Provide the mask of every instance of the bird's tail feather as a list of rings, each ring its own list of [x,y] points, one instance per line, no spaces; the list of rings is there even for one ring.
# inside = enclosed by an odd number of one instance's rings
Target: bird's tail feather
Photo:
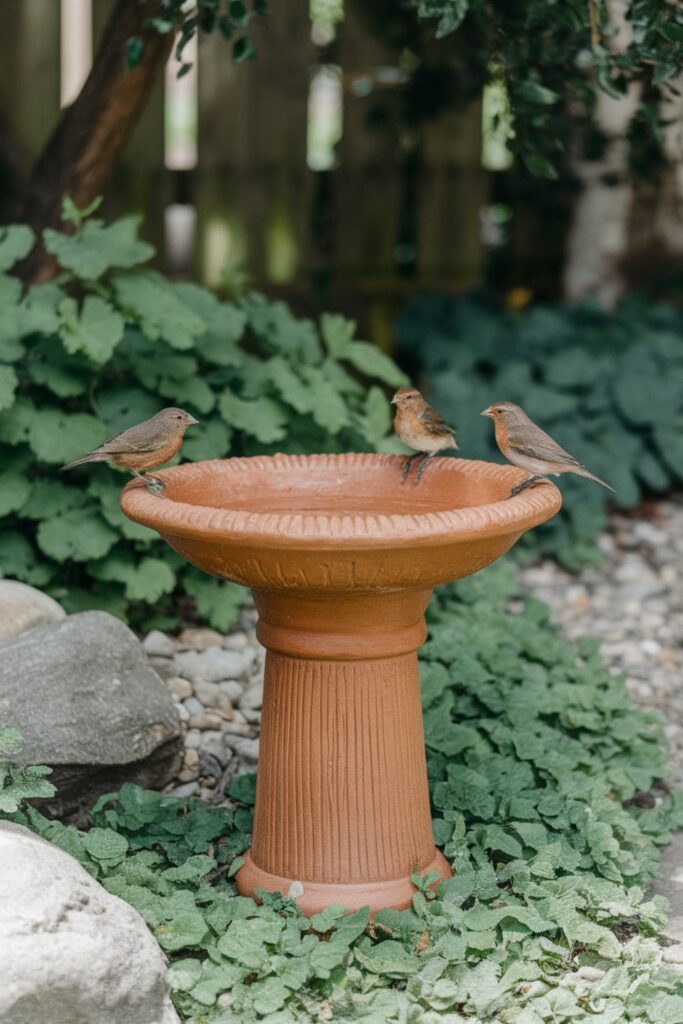
[[[582,466],[575,471],[580,475],[593,481],[601,485],[614,493],[614,488],[603,480],[586,469]]]
[[[92,462],[105,461],[111,457],[109,453],[95,451],[79,459],[73,461],[61,467],[60,468],[59,472],[63,472],[84,464]]]

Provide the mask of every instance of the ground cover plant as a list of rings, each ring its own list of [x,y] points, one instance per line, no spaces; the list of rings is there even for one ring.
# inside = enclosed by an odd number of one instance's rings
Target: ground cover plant
[[[683,483],[683,392],[679,384],[683,370],[683,315],[671,308],[635,299],[626,300],[611,314],[589,304],[572,307],[537,306],[523,312],[504,311],[484,297],[457,298],[434,295],[414,301],[396,324],[400,351],[413,375],[422,378],[428,396],[458,431],[463,456],[501,460],[490,423],[478,415],[490,402],[506,400],[517,402],[564,447],[615,488],[615,494],[581,480],[564,477],[560,483],[565,499],[564,514],[526,535],[519,549],[533,555],[547,552],[571,569],[599,557],[593,540],[605,524],[609,502],[628,509],[639,504],[647,494],[663,493]]]
[[[61,269],[55,280],[24,290],[9,269],[30,252],[36,240],[28,226],[0,228],[0,302],[4,311],[0,331],[0,573],[46,589],[70,611],[96,606],[150,625],[153,605],[158,625],[173,627],[179,598],[190,594],[200,615],[217,627],[226,629],[245,591],[206,577],[172,554],[153,532],[125,519],[117,503],[126,475],[103,465],[60,477],[58,467],[167,405],[186,406],[202,424],[187,435],[182,457],[193,460],[273,452],[372,450],[388,436],[391,417],[385,391],[406,381],[399,369],[376,346],[354,339],[354,324],[340,316],[324,315],[318,324],[294,317],[286,305],[251,293],[234,302],[222,301],[196,284],[172,282],[145,266],[155,251],[137,238],[137,218],[128,216],[108,225],[65,200],[64,231],[45,230],[42,241]]]
[[[174,999],[182,1015],[201,1024],[316,1022],[329,1019],[365,1022],[568,1024],[673,1024],[683,1018],[683,975],[661,960],[660,932],[666,917],[661,899],[648,899],[644,889],[658,866],[658,848],[681,820],[681,799],[652,789],[667,772],[657,716],[633,709],[621,678],[609,674],[592,639],[572,644],[558,637],[541,602],[519,599],[510,567],[503,564],[443,591],[430,610],[430,639],[420,654],[435,837],[454,865],[455,874],[433,899],[426,878],[415,877],[419,890],[408,912],[381,911],[371,926],[364,910],[350,916],[334,906],[307,921],[291,901],[267,895],[262,906],[236,895],[230,880],[249,841],[255,777],[243,775],[232,784],[232,812],[129,787],[99,801],[88,833],[48,821],[31,808],[12,815],[76,856],[109,889],[138,908],[168,955]]]

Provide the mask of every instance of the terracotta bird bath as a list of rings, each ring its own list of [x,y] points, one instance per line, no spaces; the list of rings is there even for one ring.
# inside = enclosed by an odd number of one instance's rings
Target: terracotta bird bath
[[[253,842],[236,879],[241,894],[252,895],[257,888],[295,895],[303,911],[310,915],[335,902],[351,909],[407,908],[414,894],[410,873],[435,871],[445,879],[451,870],[433,842],[426,770],[417,653],[426,636],[424,613],[434,587],[483,569],[507,551],[523,533],[557,513],[562,500],[555,486],[545,483],[508,500],[511,488],[525,477],[520,469],[447,457],[431,463],[419,484],[400,484],[401,456],[370,454],[260,457],[191,463],[157,472],[166,489],[157,496],[133,480],[122,493],[122,510],[132,519],[155,529],[180,555],[205,572],[250,587],[259,613],[257,636],[267,650]]]

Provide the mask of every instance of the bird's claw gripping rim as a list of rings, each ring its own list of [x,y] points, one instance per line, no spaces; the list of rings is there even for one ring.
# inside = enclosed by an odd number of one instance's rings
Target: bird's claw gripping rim
[[[165,488],[165,484],[160,479],[151,477],[146,477],[147,488],[150,493],[155,494],[161,494]]]
[[[518,495],[528,488],[536,485],[545,481],[545,477],[537,475],[530,476],[512,489],[509,496],[511,498]]]

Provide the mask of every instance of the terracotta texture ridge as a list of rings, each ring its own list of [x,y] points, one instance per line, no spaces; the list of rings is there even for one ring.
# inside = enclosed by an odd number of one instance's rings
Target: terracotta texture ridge
[[[433,844],[425,759],[417,653],[426,636],[424,614],[434,586],[478,571],[505,553],[525,531],[553,516],[561,506],[559,490],[547,482],[509,498],[510,490],[526,476],[514,467],[450,458],[434,459],[419,482],[401,485],[402,456],[352,453],[348,455],[268,456],[187,464],[155,473],[166,485],[161,494],[150,494],[143,483],[131,482],[122,493],[122,508],[130,518],[153,528],[190,562],[210,574],[250,586],[259,615],[258,637],[267,649],[261,743],[252,847],[236,877],[239,892],[252,896],[257,888],[294,894],[305,913],[312,914],[333,902],[352,908],[408,907],[415,890],[409,878],[415,870],[449,877],[450,867]]]

